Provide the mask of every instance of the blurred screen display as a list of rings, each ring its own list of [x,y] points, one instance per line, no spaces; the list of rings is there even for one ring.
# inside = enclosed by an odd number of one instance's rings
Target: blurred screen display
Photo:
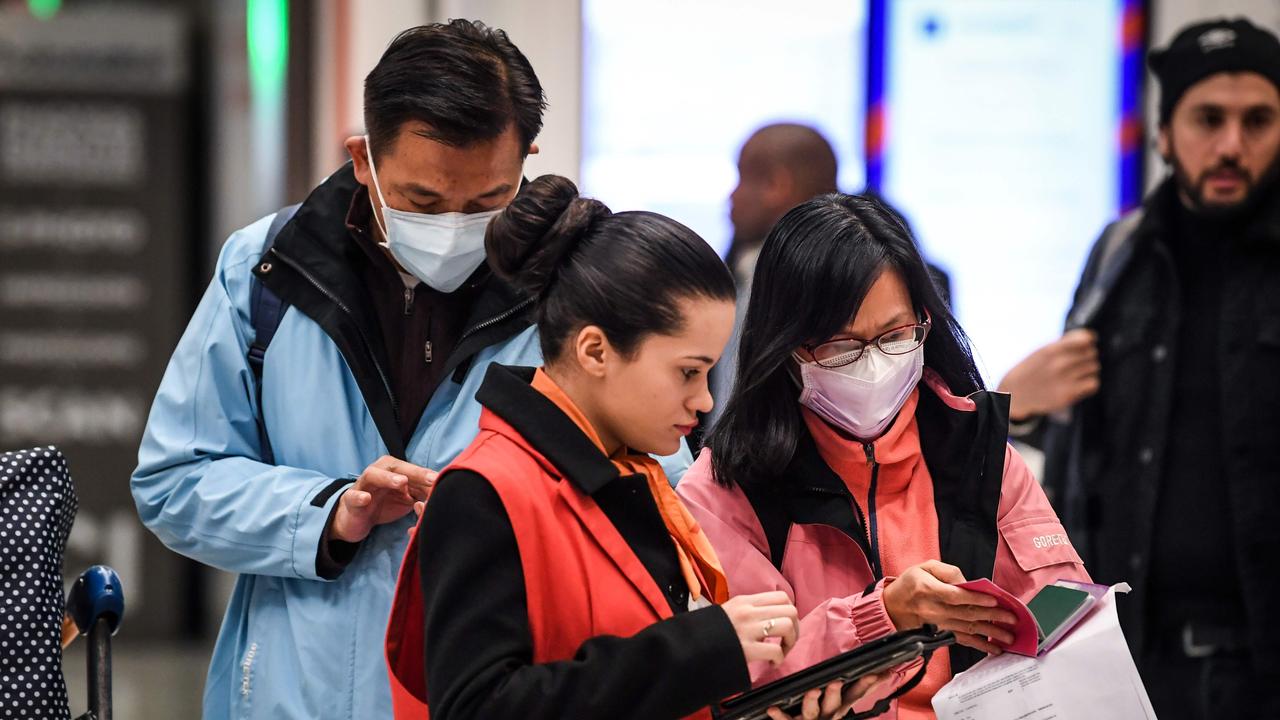
[[[737,155],[745,139],[760,126],[780,120],[814,125],[834,145],[840,164],[840,186],[854,192],[864,185],[862,152],[866,6],[851,0],[811,0],[799,6],[768,0],[656,0],[640,3],[583,0],[583,106],[581,190],[618,210],[644,209],[664,213],[690,226],[723,254],[729,243],[728,197],[737,182]]]
[[[964,0],[890,0],[886,2],[884,194],[906,214],[928,257],[950,273],[955,308],[977,351],[980,367],[991,385],[1030,350],[1058,336],[1089,246],[1119,208],[1120,0]]]
[[[108,563],[119,573],[130,598],[130,637],[172,637],[189,625],[182,580],[188,561],[171,552],[140,525],[129,489],[150,401],[193,304],[191,261],[200,232],[192,222],[197,173],[190,160],[195,134],[190,101],[192,56],[187,21],[179,10],[120,5],[66,12],[42,21],[16,7],[0,7],[0,452],[55,444],[66,454],[80,504],[65,553],[67,581],[89,564]]]

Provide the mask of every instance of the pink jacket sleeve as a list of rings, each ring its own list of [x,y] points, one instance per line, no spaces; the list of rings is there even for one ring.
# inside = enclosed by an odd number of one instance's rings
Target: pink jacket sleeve
[[[1041,587],[1060,579],[1092,582],[1042,489],[1019,454],[1010,446],[1006,446],[1005,468],[997,517],[998,540],[992,580],[1024,602],[1031,599]],[[887,695],[913,675],[920,665],[918,661],[908,666],[896,669],[891,678],[855,705],[855,711],[865,711],[879,698]]]
[[[884,606],[882,594],[886,580],[881,580],[869,595],[856,594],[846,597],[829,599],[801,616],[799,639],[780,665],[759,662],[749,664],[753,685],[760,685],[804,669],[860,645],[890,634],[896,630]]]
[[[999,535],[993,577],[994,582],[1024,602],[1030,600],[1041,587],[1062,579],[1091,582],[1090,578],[1056,514],[1039,484],[1017,452],[1009,445],[1006,452],[1005,468],[997,521]]]
[[[870,593],[863,595],[863,587],[844,597],[825,598],[806,607],[806,598],[797,598],[795,591],[784,575],[772,563],[763,529],[745,495],[737,488],[725,488],[715,483],[712,477],[709,451],[704,451],[676,487],[678,493],[713,545],[726,575],[732,596],[782,590],[796,603],[800,616],[799,639],[782,664],[752,663],[749,668],[754,685],[759,685],[800,670],[859,645],[892,633],[895,629],[884,606],[882,593],[886,581],[880,581]]]

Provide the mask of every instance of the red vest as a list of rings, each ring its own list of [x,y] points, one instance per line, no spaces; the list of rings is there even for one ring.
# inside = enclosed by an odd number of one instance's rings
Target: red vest
[[[485,408],[480,419],[480,434],[446,470],[466,469],[485,477],[499,494],[515,533],[524,577],[535,664],[571,659],[584,641],[600,635],[627,637],[672,614],[664,594],[605,514],[590,497],[582,493],[502,419]],[[386,646],[396,720],[427,718],[423,636],[423,612],[415,530],[402,565],[390,617]],[[705,709],[691,717],[711,718]]]

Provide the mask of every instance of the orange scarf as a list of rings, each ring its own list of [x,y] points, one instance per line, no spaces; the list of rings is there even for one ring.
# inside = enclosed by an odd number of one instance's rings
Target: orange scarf
[[[623,476],[641,474],[646,478],[648,486],[675,546],[682,572],[689,587],[692,599],[700,600],[705,592],[709,601],[720,605],[729,598],[727,581],[711,543],[673,490],[660,464],[649,455],[633,452],[624,446],[609,458]],[[604,453],[603,443],[586,417],[571,399],[542,369],[537,369],[531,385],[550,400],[575,423],[584,434]]]

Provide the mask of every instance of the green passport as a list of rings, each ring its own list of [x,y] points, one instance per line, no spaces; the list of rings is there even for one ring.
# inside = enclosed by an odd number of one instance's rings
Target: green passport
[[[1093,603],[1093,599],[1090,594],[1081,590],[1054,585],[1048,585],[1043,588],[1026,604],[1035,619],[1039,630],[1039,640],[1038,645],[1042,651],[1054,645],[1059,638],[1077,622]]]

